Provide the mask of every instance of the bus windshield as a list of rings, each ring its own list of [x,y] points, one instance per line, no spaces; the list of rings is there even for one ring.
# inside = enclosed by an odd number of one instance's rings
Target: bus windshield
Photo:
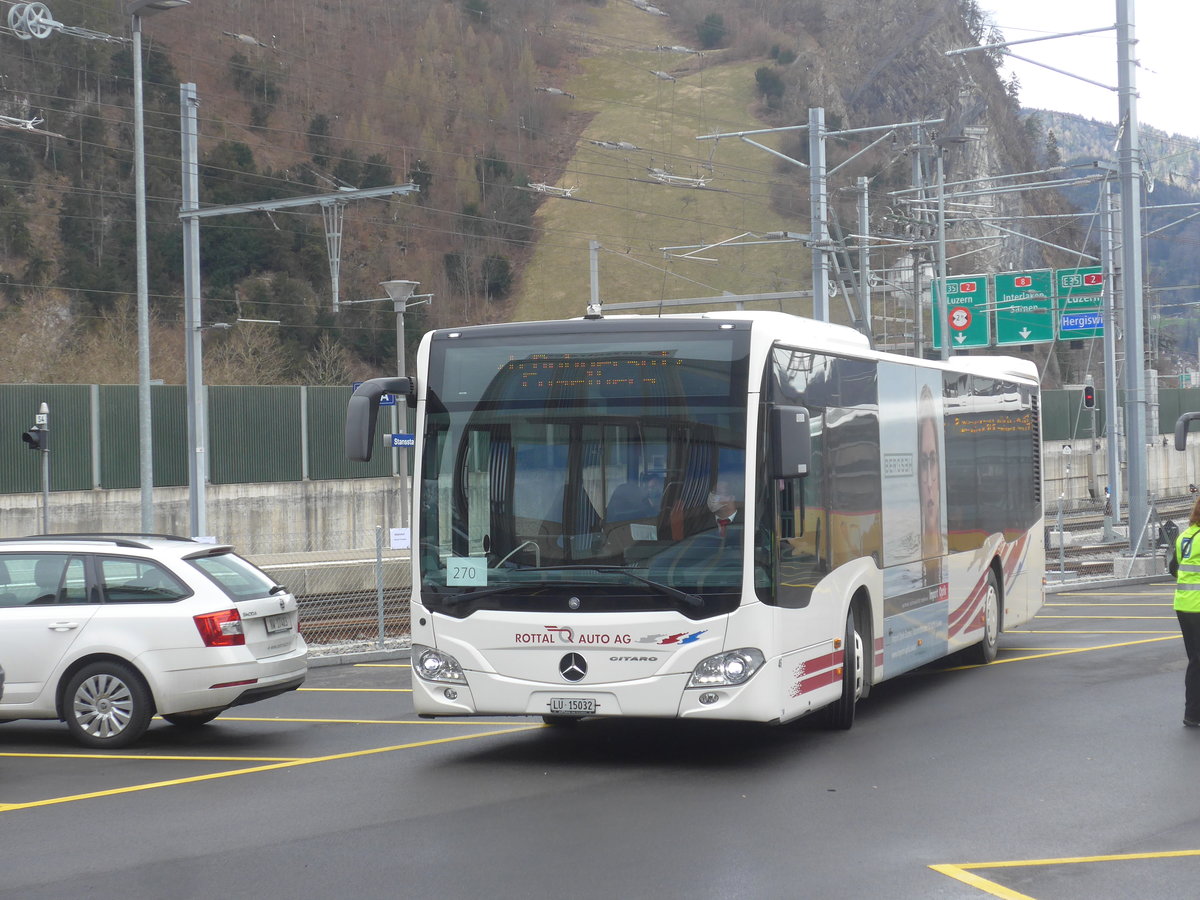
[[[748,330],[739,326],[660,320],[658,330],[620,322],[588,324],[572,334],[532,327],[438,332],[430,345],[418,539],[422,600],[428,608],[462,617],[478,609],[562,610],[565,591],[574,610],[677,610],[695,619],[730,611],[740,603],[747,536],[741,514],[745,498]]]

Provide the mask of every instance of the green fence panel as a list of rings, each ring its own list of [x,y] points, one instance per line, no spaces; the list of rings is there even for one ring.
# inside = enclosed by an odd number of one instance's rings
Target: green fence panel
[[[41,403],[47,403],[49,410],[49,481],[51,491],[85,490],[93,488],[91,473],[91,418],[88,385],[8,385],[0,394],[0,422],[4,423],[0,436],[0,493],[38,492],[42,490],[41,453],[28,449],[20,436],[34,425]]]
[[[298,481],[302,479],[302,443],[299,386],[209,386],[208,391],[209,472],[211,483],[237,483]]]
[[[103,385],[98,388],[100,444],[98,486],[107,489],[128,489],[140,487],[140,453],[138,411],[138,393],[136,385]],[[154,486],[179,486],[187,483],[187,439],[186,388],[176,385],[151,385],[151,442]]]
[[[140,486],[137,396],[137,387],[132,385],[100,385],[99,390],[100,470],[97,480],[99,486],[105,489],[117,489],[134,488]]]
[[[378,423],[375,451],[370,462],[362,463],[349,460],[345,457],[344,440],[344,428],[347,403],[352,392],[349,386],[341,387],[316,386],[307,388],[309,477],[314,480],[373,477],[392,475],[392,450],[384,448],[382,434],[392,431],[391,408],[381,408]]]
[[[1176,420],[1184,413],[1200,410],[1200,389],[1192,388],[1161,389],[1159,393],[1159,429],[1161,433],[1173,434]]]

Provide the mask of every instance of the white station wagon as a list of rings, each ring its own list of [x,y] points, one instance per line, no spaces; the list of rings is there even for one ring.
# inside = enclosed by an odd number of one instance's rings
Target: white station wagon
[[[298,688],[307,674],[307,647],[298,630],[298,601],[284,588],[228,547],[165,536],[88,534],[0,540],[0,656],[7,674],[0,706],[0,722],[15,719],[62,719],[79,742],[93,748],[121,748],[141,738],[156,713],[174,726],[202,726],[228,708],[261,700]]]

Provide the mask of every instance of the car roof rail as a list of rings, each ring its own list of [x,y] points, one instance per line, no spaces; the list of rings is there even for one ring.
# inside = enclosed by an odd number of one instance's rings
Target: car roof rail
[[[62,533],[46,534],[15,538],[0,538],[0,543],[33,542],[94,542],[111,543],[119,546],[143,549],[150,549],[150,545],[144,542],[148,540],[162,540],[191,542],[190,538],[175,535],[140,533],[103,533],[89,532],[87,533]]]

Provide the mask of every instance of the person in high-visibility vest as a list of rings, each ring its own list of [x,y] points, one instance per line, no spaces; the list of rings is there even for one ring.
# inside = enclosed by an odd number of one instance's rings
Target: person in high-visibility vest
[[[1185,677],[1185,707],[1183,725],[1190,727],[1200,727],[1200,498],[1196,499],[1192,509],[1187,527],[1177,538],[1171,570],[1177,579],[1174,601],[1174,607],[1179,621],[1188,662]]]

